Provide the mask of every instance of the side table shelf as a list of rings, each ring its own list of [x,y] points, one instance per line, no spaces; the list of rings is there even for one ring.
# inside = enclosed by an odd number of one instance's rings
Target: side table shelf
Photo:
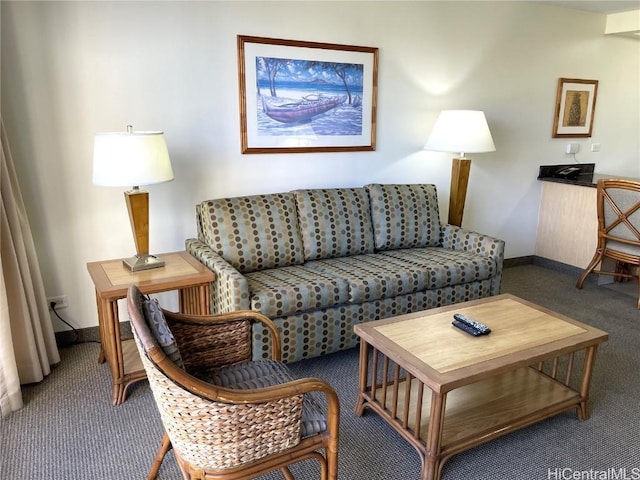
[[[147,377],[144,373],[143,366],[136,347],[134,339],[126,339],[121,342],[122,348],[124,371],[125,376],[132,376],[135,374],[141,374],[140,380]]]
[[[209,283],[215,278],[211,271],[186,252],[174,252],[159,255],[165,262],[165,266],[155,269],[132,272],[122,263],[122,259],[111,260],[87,263],[87,267],[95,287],[99,326],[101,349],[98,359],[100,363],[107,362],[112,373],[112,403],[117,406],[125,401],[127,388],[133,383],[146,378],[146,376],[133,339],[121,340],[120,324],[118,309],[118,300],[125,298],[130,285],[136,284],[145,295],[168,291],[177,290],[179,295],[179,308],[182,313],[206,315],[210,313]]]

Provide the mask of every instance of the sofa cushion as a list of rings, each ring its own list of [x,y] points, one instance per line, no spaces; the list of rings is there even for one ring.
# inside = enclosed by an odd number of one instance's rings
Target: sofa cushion
[[[435,185],[422,184],[394,185],[369,184],[365,187],[369,193],[376,251],[434,246],[439,245],[440,237],[440,226],[439,213],[436,189]]]
[[[339,188],[330,189],[298,190],[294,192],[298,210],[300,230],[304,249],[305,260],[351,256],[374,252],[374,242],[369,199],[365,188]]]
[[[270,318],[275,318],[309,310],[325,308],[349,302],[349,289],[347,281],[337,277],[300,266],[291,266],[254,272],[246,274],[249,290],[251,310],[259,311]]]
[[[387,255],[375,254],[367,254],[358,256],[310,261],[303,265],[308,268],[334,275],[347,281],[349,286],[349,303],[359,303],[393,297],[425,289],[430,280],[427,270],[420,266]]]
[[[428,275],[428,282],[425,289],[433,289],[485,280],[495,275],[497,268],[494,260],[488,257],[480,256],[475,253],[458,250],[453,250],[440,247],[429,247],[412,249],[396,250],[381,252],[381,255],[389,256],[426,271]]]
[[[242,273],[291,265],[300,264],[304,261],[302,243],[299,233],[294,195],[290,193],[273,194],[217,199],[202,202],[197,208],[197,215],[199,219],[199,235],[201,240],[209,245],[214,251]]]

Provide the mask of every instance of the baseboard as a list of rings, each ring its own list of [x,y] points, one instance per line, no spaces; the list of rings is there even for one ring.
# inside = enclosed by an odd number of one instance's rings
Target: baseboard
[[[517,257],[504,260],[504,268],[516,267],[526,265],[534,265],[549,269],[561,273],[573,276],[577,279],[581,276],[584,270],[582,268],[570,265],[564,263],[538,256],[533,255],[531,256]],[[598,283],[598,275],[589,275],[585,281],[588,282]]]
[[[516,257],[504,259],[503,264],[503,268],[508,268],[520,266],[534,264],[534,256],[524,256],[522,257]]]
[[[503,260],[503,268],[508,268],[526,265],[535,265],[550,269],[563,273],[574,275],[579,275],[582,273],[583,269],[560,262],[537,256],[533,255],[530,256],[516,257]]]
[[[73,330],[67,330],[55,332],[56,343],[59,348],[63,348],[80,343],[99,342],[99,327],[89,327]]]
[[[63,348],[75,345],[81,343],[100,343],[99,327],[91,327],[55,332],[56,343],[59,348]],[[129,322],[121,322],[120,327],[122,339],[132,338],[132,334],[130,324]]]
[[[537,256],[534,256],[532,264],[553,270],[562,273],[574,276],[577,278],[581,276],[584,270],[583,268],[578,267],[570,265],[560,262]],[[594,274],[593,279],[598,278]]]

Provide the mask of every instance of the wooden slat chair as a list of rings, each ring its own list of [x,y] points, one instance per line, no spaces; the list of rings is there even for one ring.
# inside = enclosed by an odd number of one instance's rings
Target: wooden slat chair
[[[576,287],[580,290],[589,274],[594,273],[614,276],[618,278],[634,278],[638,281],[638,274],[632,270],[640,268],[640,181],[620,179],[600,179],[597,186],[598,244],[592,260],[582,274],[577,283]],[[630,271],[624,268],[617,268],[613,271],[603,271],[600,265],[605,257],[615,260],[618,266],[630,267]],[[640,281],[639,283],[638,307],[640,310]]]
[[[312,378],[295,380],[286,365],[280,362],[280,343],[276,327],[267,317],[251,310],[206,316],[185,315],[162,310],[155,301],[141,294],[137,287],[133,286],[128,291],[127,306],[135,339],[166,432],[147,479],[156,479],[165,454],[173,448],[183,479],[249,479],[279,468],[286,480],[294,480],[288,465],[307,459],[316,459],[320,464],[321,480],[333,480],[337,478],[339,419],[339,400],[334,390],[323,380]],[[272,336],[272,360],[251,361],[251,326],[252,322],[263,322]]]

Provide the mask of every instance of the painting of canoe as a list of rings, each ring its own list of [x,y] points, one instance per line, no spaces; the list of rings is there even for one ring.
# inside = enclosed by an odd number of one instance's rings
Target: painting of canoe
[[[359,151],[375,151],[376,100],[378,52],[376,48],[247,36],[238,36],[238,48],[241,142],[242,153],[277,153]]]
[[[343,135],[362,135],[362,110],[361,99],[363,88],[363,64],[302,60],[289,58],[257,57],[255,66],[257,78],[256,84],[259,97],[258,101],[262,108],[257,113],[258,130],[261,135],[278,136],[299,133],[301,124],[310,124],[314,135],[330,136]]]
[[[263,96],[261,98],[264,113],[273,120],[284,123],[301,123],[310,121],[314,117],[324,113],[344,103],[348,96],[340,96],[327,97],[320,95],[314,96],[307,96],[299,101],[283,103],[278,105],[272,104]]]

